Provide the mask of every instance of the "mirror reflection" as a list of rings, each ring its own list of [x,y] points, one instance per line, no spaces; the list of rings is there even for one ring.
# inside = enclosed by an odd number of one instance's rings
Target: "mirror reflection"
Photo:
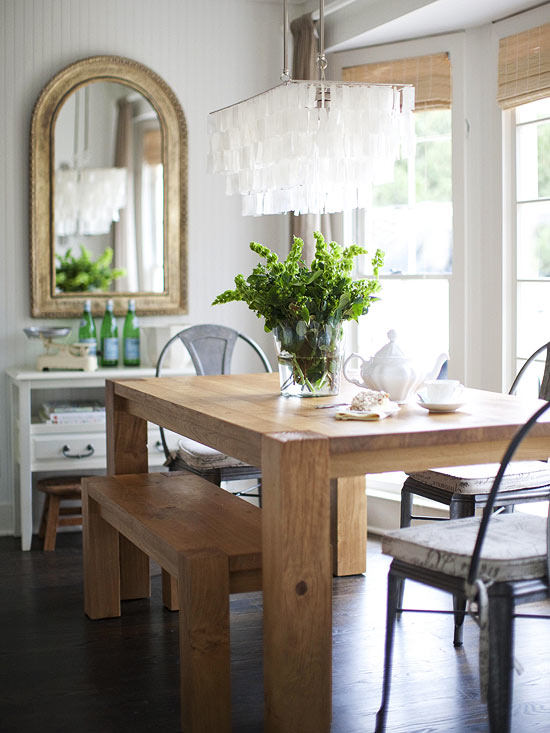
[[[148,99],[132,87],[111,81],[94,80],[79,87],[66,98],[56,118],[54,132],[54,184],[53,227],[56,281],[55,293],[94,292],[161,293],[165,290],[163,158],[162,131],[158,115]]]

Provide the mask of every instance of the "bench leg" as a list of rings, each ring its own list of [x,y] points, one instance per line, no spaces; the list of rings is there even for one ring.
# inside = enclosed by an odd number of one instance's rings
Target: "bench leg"
[[[120,552],[121,584],[121,600],[130,600],[150,597],[151,591],[149,568],[149,557],[141,550],[124,536],[120,535],[119,548]]]
[[[96,619],[121,616],[120,597],[119,536],[118,532],[101,517],[98,504],[89,497],[84,486],[82,496],[83,526],[83,568],[84,590],[84,609],[87,616],[92,619]]]
[[[221,553],[205,552],[180,557],[178,584],[179,606],[179,630],[181,685],[181,720],[183,733],[222,733],[231,731],[230,655],[229,634],[229,570],[227,557]]]

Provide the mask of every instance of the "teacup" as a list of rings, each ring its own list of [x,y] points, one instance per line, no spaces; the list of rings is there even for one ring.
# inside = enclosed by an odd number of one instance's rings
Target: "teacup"
[[[464,387],[458,380],[446,379],[439,379],[437,380],[426,380],[423,384],[419,394],[425,402],[433,404],[443,404],[455,402],[461,398]]]

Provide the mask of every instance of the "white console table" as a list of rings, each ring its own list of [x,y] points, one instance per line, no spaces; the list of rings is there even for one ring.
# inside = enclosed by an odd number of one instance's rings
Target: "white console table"
[[[10,410],[12,445],[12,475],[19,489],[20,523],[21,545],[23,550],[30,550],[33,529],[32,512],[32,472],[46,471],[84,473],[88,470],[100,470],[106,468],[106,441],[104,424],[91,424],[63,425],[40,422],[36,416],[37,405],[43,401],[40,392],[47,395],[47,399],[78,399],[78,390],[103,388],[106,379],[116,379],[148,377],[154,376],[154,368],[101,368],[94,372],[72,371],[37,371],[29,369],[11,369],[7,371],[10,384]],[[161,466],[165,459],[160,445],[158,427],[152,425],[149,434],[149,462],[151,466]]]

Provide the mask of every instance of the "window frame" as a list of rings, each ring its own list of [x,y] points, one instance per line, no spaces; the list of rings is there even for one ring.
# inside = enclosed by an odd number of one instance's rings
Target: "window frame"
[[[518,285],[522,282],[547,282],[549,280],[518,277],[517,257],[518,253],[518,205],[526,201],[518,198],[517,187],[517,128],[526,124],[535,124],[538,120],[531,123],[516,123],[516,107],[502,111],[503,167],[503,191],[505,218],[505,223],[503,240],[506,292],[504,316],[508,325],[507,332],[509,336],[505,344],[505,378],[507,383],[511,384],[518,370],[518,360],[528,358],[529,354],[518,354],[517,344],[518,338]],[[537,200],[548,200],[548,196]],[[541,344],[545,337],[541,336]]]
[[[341,78],[343,67],[447,52],[451,60],[452,114],[452,150],[453,264],[452,273],[433,276],[449,280],[449,352],[451,356],[449,376],[466,381],[468,371],[467,364],[468,350],[466,344],[466,320],[464,316],[464,305],[467,291],[465,276],[466,253],[465,248],[465,194],[464,190],[465,170],[465,139],[461,132],[464,128],[464,36],[460,32],[439,36],[331,54],[329,60],[329,74],[331,78]],[[354,350],[358,348],[357,337],[357,328],[350,330]],[[403,277],[422,279],[427,276],[412,275]]]

